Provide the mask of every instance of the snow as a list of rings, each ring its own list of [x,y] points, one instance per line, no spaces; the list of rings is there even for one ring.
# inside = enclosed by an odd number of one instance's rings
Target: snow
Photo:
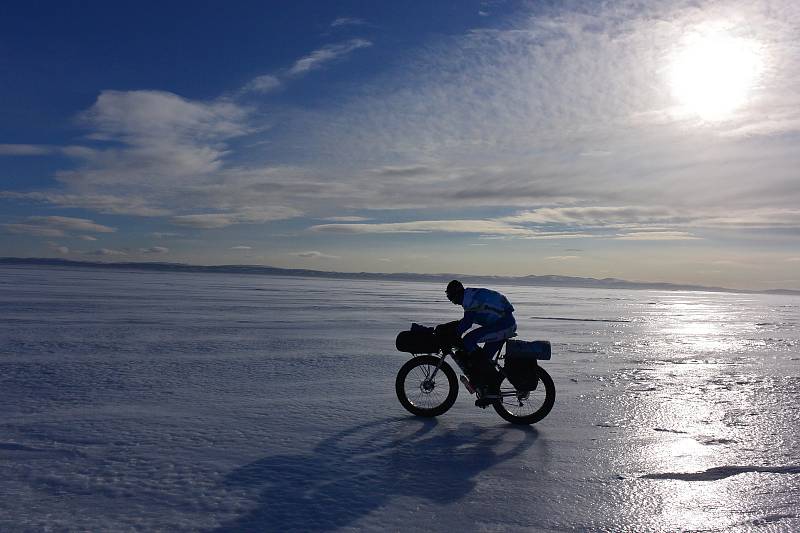
[[[800,530],[800,372],[800,297],[765,295],[497,286],[515,305],[521,339],[547,339],[553,343],[553,360],[543,363],[557,386],[556,406],[548,417],[532,427],[512,427],[490,410],[477,409],[463,387],[453,410],[434,420],[417,419],[404,411],[394,396],[394,375],[408,357],[394,350],[394,335],[414,321],[431,325],[458,318],[458,309],[444,299],[444,288],[433,284],[41,267],[1,267],[0,282],[0,530],[419,531],[551,531]]]

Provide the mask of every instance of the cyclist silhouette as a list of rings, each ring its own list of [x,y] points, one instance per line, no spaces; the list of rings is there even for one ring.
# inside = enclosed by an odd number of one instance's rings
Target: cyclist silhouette
[[[514,309],[505,296],[498,292],[483,288],[465,288],[459,280],[453,280],[447,285],[446,292],[448,299],[454,304],[464,307],[464,316],[460,321],[456,330],[459,338],[475,324],[480,326],[463,336],[463,345],[466,352],[465,356],[474,369],[470,377],[476,382],[480,392],[476,405],[484,406],[491,402],[486,400],[486,396],[496,393],[495,389],[499,386],[499,376],[491,359],[500,348],[505,340],[516,335],[517,326],[513,313]],[[484,343],[483,349],[479,347],[479,343]]]

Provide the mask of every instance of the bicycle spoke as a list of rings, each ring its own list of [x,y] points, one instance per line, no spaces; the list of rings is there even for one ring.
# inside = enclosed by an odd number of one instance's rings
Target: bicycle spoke
[[[444,385],[440,382],[434,381],[430,383],[431,377],[436,370],[436,366],[428,364],[423,364],[413,368],[408,374],[404,386],[404,390],[407,398],[412,404],[425,409],[432,409],[438,406],[445,402],[448,394],[443,394],[442,386],[447,387],[447,379],[444,380]],[[432,385],[433,388],[426,392],[423,387],[427,384]]]

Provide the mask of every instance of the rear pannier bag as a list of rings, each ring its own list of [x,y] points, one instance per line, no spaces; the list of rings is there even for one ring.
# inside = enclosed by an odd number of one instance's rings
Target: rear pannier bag
[[[551,357],[551,346],[549,341],[543,341],[539,340],[535,341],[509,340],[506,343],[506,356],[533,358],[539,360],[549,360]]]
[[[399,333],[396,339],[396,346],[399,351],[417,354],[426,353],[430,354],[439,352],[439,343],[434,333],[434,329],[414,323],[409,331],[404,331]]]
[[[523,341],[507,340],[506,349],[504,371],[508,379],[517,390],[535,390],[538,383],[538,367],[537,360],[543,360],[550,359],[551,353],[551,347],[549,341]]]

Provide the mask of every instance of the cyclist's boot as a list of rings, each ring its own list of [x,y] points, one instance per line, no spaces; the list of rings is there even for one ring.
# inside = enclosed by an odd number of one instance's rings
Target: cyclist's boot
[[[499,398],[499,386],[501,381],[501,377],[494,364],[488,357],[481,353],[477,358],[473,359],[474,369],[474,373],[477,381],[478,397],[475,402],[476,406],[484,408],[490,405]]]

